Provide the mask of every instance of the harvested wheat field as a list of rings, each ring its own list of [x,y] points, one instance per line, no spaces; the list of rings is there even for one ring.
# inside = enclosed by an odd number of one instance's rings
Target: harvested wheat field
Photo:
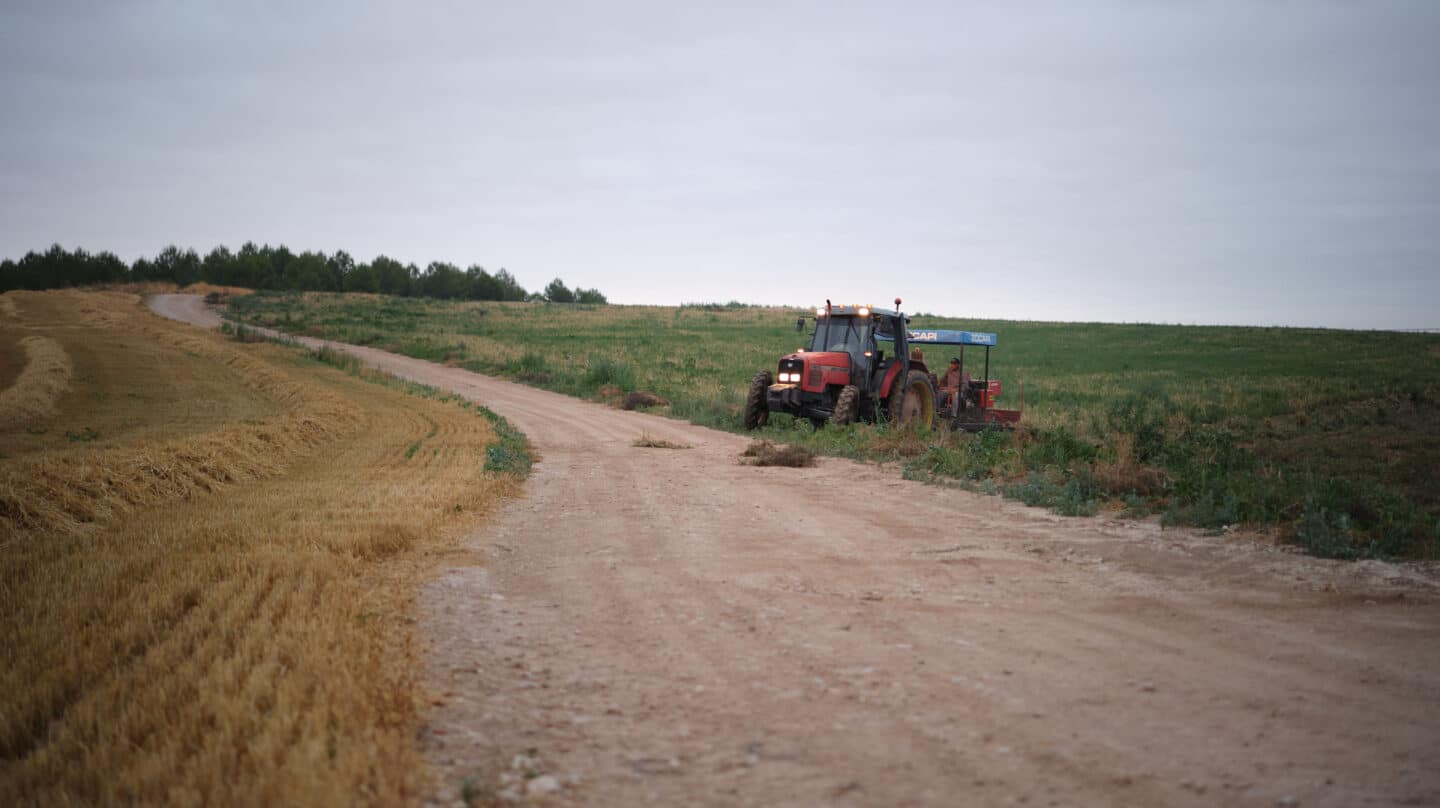
[[[314,804],[413,801],[429,784],[415,739],[422,722],[412,595],[437,558],[464,565],[457,534],[518,490],[514,474],[485,469],[496,430],[470,406],[325,366],[299,351],[269,344],[241,344],[152,316],[135,295],[111,292],[9,293],[0,298],[0,367],[11,367],[0,413],[0,641],[6,660],[0,678],[0,803]]]

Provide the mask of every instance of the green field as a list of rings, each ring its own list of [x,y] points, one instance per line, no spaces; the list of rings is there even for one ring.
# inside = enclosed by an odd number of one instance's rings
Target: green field
[[[1440,556],[1440,335],[1304,329],[1133,325],[964,320],[916,315],[911,327],[961,328],[999,333],[991,374],[1005,382],[1004,406],[1017,406],[1023,383],[1026,427],[1013,434],[920,433],[869,425],[822,429],[776,416],[764,435],[833,455],[900,462],[909,478],[966,484],[1074,515],[1112,509],[1217,530],[1233,525],[1265,526],[1314,553],[1339,558]],[[583,397],[613,399],[617,391],[647,390],[669,400],[668,414],[709,426],[739,432],[741,403],[752,374],[808,341],[794,330],[799,310],[731,305],[660,307],[460,302],[319,293],[261,293],[230,300],[230,315],[247,323],[392,350]],[[927,356],[938,368],[949,352]]]

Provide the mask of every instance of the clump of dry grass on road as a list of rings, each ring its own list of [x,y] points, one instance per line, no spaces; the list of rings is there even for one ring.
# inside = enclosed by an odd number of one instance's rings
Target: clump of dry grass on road
[[[683,449],[689,449],[693,446],[684,443],[680,443],[657,437],[651,435],[648,433],[643,433],[632,442],[632,445],[638,448]]]
[[[517,478],[484,470],[495,432],[487,420],[452,402],[423,398],[346,375],[276,345],[241,345],[157,320],[139,311],[133,295],[48,293],[23,300],[21,322],[0,324],[0,330],[22,328],[60,342],[76,363],[72,388],[43,430],[0,428],[0,511],[0,642],[8,654],[0,681],[0,803],[93,804],[136,802],[333,804],[413,801],[424,790],[425,767],[415,743],[422,707],[412,616],[415,585],[436,557],[457,553],[455,536],[517,489]]]
[[[758,440],[749,445],[741,455],[741,462],[746,465],[761,466],[806,467],[814,466],[816,461],[815,453],[801,446],[788,444],[784,445],[777,445],[765,440]]]
[[[640,391],[636,390],[626,395],[622,403],[622,408],[626,410],[645,409],[652,407],[664,407],[670,405],[667,400],[647,391]]]
[[[72,369],[69,357],[57,341],[44,336],[26,336],[17,341],[26,355],[25,366],[13,384],[0,392],[0,425],[12,427],[28,425],[54,414],[56,400],[69,387]]]

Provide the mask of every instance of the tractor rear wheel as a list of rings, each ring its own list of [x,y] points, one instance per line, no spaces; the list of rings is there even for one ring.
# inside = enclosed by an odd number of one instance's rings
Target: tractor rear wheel
[[[748,430],[753,430],[765,426],[768,422],[768,414],[767,393],[772,381],[771,373],[767,370],[761,370],[753,378],[747,396],[744,412],[744,427]]]
[[[902,386],[896,379],[896,389],[892,390],[889,400],[890,417],[893,423],[900,425],[918,424],[928,428],[933,426],[935,413],[935,392],[928,375],[922,370],[911,370],[906,377]]]
[[[841,390],[837,398],[836,403],[830,422],[841,427],[855,422],[859,415],[859,389],[853,385],[846,385]]]

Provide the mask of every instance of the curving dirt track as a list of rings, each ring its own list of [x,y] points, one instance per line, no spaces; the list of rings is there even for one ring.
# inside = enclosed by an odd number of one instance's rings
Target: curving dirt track
[[[469,539],[485,563],[447,569],[421,595],[435,708],[422,740],[439,775],[434,802],[534,799],[550,804],[1009,805],[1440,805],[1440,589],[1433,569],[1378,563],[1347,564],[1306,558],[1249,538],[1211,537],[1108,518],[1068,519],[995,498],[901,481],[897,471],[826,458],[814,469],[751,468],[736,463],[746,438],[593,404],[371,349],[345,346],[368,363],[479,400],[523,429],[544,457],[519,499]],[[195,297],[158,296],[155,311],[204,326],[219,323]],[[635,448],[640,433],[692,445],[688,450]]]

